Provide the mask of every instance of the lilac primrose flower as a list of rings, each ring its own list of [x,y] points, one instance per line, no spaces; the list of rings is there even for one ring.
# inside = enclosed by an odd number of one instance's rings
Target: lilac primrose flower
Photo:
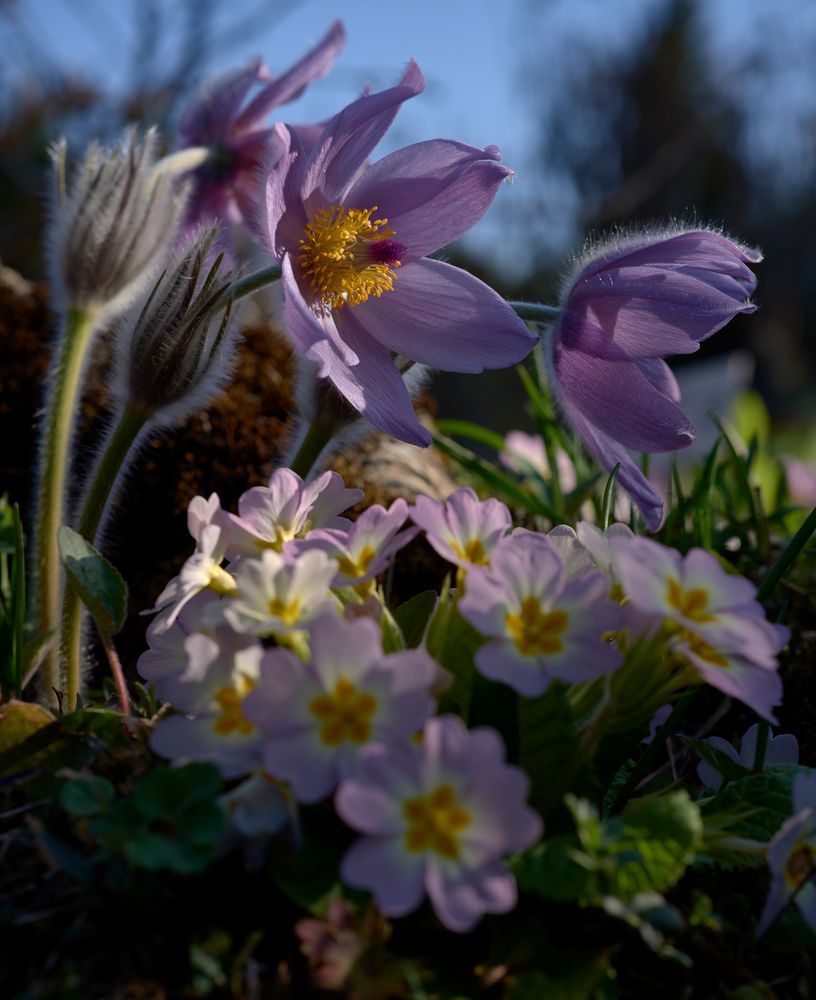
[[[499,163],[499,150],[493,146],[483,149],[443,139],[413,144],[369,165],[368,157],[389,127],[403,102],[424,90],[424,78],[413,61],[396,87],[355,100],[332,119],[308,152],[296,131],[279,129],[278,136],[287,149],[268,177],[259,226],[264,244],[282,264],[285,326],[301,354],[319,366],[318,377],[330,379],[342,396],[375,426],[399,439],[427,447],[431,435],[418,423],[400,370],[405,359],[444,370],[470,372],[510,365],[523,359],[536,343],[526,326],[496,293],[466,272],[426,256],[458,238],[478,221],[511,171]]]
[[[238,502],[238,516],[225,511],[223,526],[229,555],[257,555],[260,551],[270,548],[280,552],[287,541],[303,536],[312,529],[323,528],[348,529],[351,522],[339,515],[362,498],[363,490],[345,488],[342,477],[334,472],[326,472],[307,484],[293,470],[282,468],[273,473],[266,487],[255,487],[243,493]]]
[[[236,222],[252,220],[261,182],[259,174],[262,165],[284,149],[272,128],[263,127],[262,122],[275,108],[295,100],[312,81],[326,75],[347,40],[341,22],[335,21],[321,41],[297,63],[279,77],[272,78],[261,60],[256,58],[241,69],[230,71],[211,81],[187,109],[180,122],[181,147],[209,147],[210,159],[191,173],[192,189],[187,215],[190,225],[202,219],[219,218]],[[303,141],[316,138],[322,126],[313,126],[300,129]],[[263,85],[250,102],[243,106],[250,89],[257,84]]]
[[[408,507],[405,499],[397,498],[387,510],[378,504],[372,505],[345,531],[334,529],[323,529],[310,532],[305,540],[288,544],[288,550],[298,554],[316,549],[321,550],[337,562],[339,569],[332,585],[336,587],[343,586],[358,586],[366,581],[371,581],[386,569],[392,556],[414,538],[420,529],[413,527],[400,531],[408,515]]]
[[[219,801],[228,811],[232,824],[238,832],[249,837],[278,832],[290,818],[291,812],[288,800],[279,782],[262,771],[257,771],[246,778],[233,789],[219,797]]]
[[[695,352],[700,344],[738,314],[756,311],[749,298],[756,286],[756,278],[747,265],[761,261],[761,253],[735,243],[713,230],[680,230],[632,235],[589,250],[561,291],[561,315],[552,335],[549,363],[552,385],[563,412],[593,455],[608,472],[620,462],[617,482],[627,490],[642,512],[647,528],[657,530],[663,518],[663,500],[629,455],[627,448],[642,452],[671,451],[689,445],[694,437],[692,425],[677,404],[681,396],[675,379],[663,358]]]
[[[499,459],[506,467],[521,475],[533,474],[548,481],[552,478],[550,467],[543,439],[540,435],[531,435],[521,431],[511,431],[505,436],[504,450],[499,453]],[[556,464],[562,489],[568,492],[577,487],[577,475],[573,462],[563,449],[555,448]]]
[[[381,910],[388,916],[401,916],[417,908],[427,891],[439,919],[451,931],[468,932],[485,912],[502,913],[514,908],[518,896],[515,881],[500,860],[504,854],[529,848],[541,835],[541,819],[525,805],[529,781],[521,769],[504,764],[504,747],[498,733],[488,726],[468,731],[457,716],[441,716],[427,722],[421,745],[372,746],[361,750],[355,773],[341,784],[335,799],[338,813],[347,824],[365,835],[352,846],[341,864],[341,876],[349,885],[372,891]]]
[[[792,899],[811,929],[816,933],[816,770],[798,772],[793,784],[793,814],[781,827],[768,844],[768,862],[772,877],[770,892],[756,930],[757,938],[765,933]]]
[[[621,654],[604,640],[603,633],[616,630],[621,620],[620,608],[607,599],[609,581],[602,573],[591,571],[567,582],[563,556],[546,537],[527,533],[502,540],[493,551],[490,570],[474,569],[469,573],[467,593],[458,606],[464,618],[491,640],[476,652],[476,668],[485,676],[506,683],[523,695],[533,697],[543,693],[554,678],[576,684],[611,672],[621,664]]]
[[[713,556],[701,549],[692,549],[684,558],[676,551],[645,538],[636,538],[617,548],[615,570],[623,590],[634,609],[669,627],[671,651],[681,657],[709,684],[747,704],[763,717],[775,722],[771,709],[781,700],[782,688],[776,657],[787,641],[788,630],[767,621],[762,607],[756,600],[756,589],[748,579],[727,574]]]
[[[427,541],[444,559],[464,569],[488,565],[491,552],[500,538],[506,534],[511,524],[511,515],[506,505],[496,499],[480,500],[471,488],[462,488],[452,493],[444,504],[421,495],[416,498],[416,503],[410,510],[411,519],[426,533]]]
[[[756,758],[759,729],[759,724],[755,723],[746,731],[741,740],[739,751],[723,738],[715,736],[706,738],[705,742],[725,754],[735,762],[748,769],[752,769]],[[799,759],[799,748],[797,738],[791,734],[781,734],[775,737],[771,734],[768,739],[764,760],[764,767],[780,764],[797,764]],[[722,775],[711,765],[702,759],[697,766],[698,777],[705,786],[715,791],[719,789],[722,783]]]
[[[342,778],[347,776],[360,749],[372,742],[406,741],[425,724],[435,705],[429,690],[437,678],[438,667],[423,651],[413,650],[384,655],[379,627],[367,618],[350,622],[340,618],[325,617],[314,623],[311,633],[311,659],[304,664],[288,651],[277,649],[267,651],[262,664],[259,686],[246,701],[245,711],[264,733],[264,761],[266,769],[277,777],[291,781],[298,800],[313,803],[328,794]]]
[[[165,679],[165,693],[171,705],[189,715],[178,715],[163,719],[151,735],[150,744],[155,752],[180,763],[203,761],[215,763],[226,778],[238,777],[256,769],[260,766],[261,734],[243,712],[243,701],[257,682],[264,648],[253,638],[222,630],[217,639],[201,634],[192,634],[185,639],[184,646],[188,661],[186,671]]]

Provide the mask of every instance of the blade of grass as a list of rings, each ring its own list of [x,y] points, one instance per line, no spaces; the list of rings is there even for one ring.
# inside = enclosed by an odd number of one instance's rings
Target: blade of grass
[[[758,600],[764,601],[770,594],[816,531],[816,506],[800,527],[782,554],[759,585],[757,593]]]
[[[449,437],[460,437],[476,441],[498,452],[504,450],[505,446],[504,438],[500,434],[469,421],[450,419],[436,420],[435,425],[438,431]]]
[[[617,463],[608,478],[603,496],[602,505],[600,527],[601,531],[606,531],[609,525],[614,504],[616,479],[621,467],[620,463]]]

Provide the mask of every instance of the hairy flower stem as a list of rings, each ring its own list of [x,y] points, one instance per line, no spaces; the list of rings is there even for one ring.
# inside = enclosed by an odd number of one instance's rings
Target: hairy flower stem
[[[561,312],[560,308],[536,303],[528,303],[516,301],[507,302],[520,318],[526,321],[544,324],[549,323],[558,318]]]
[[[281,276],[281,269],[279,265],[275,264],[251,274],[233,283],[225,293],[225,298],[231,301],[236,301],[249,295],[262,288],[279,280]]]
[[[89,542],[93,543],[112,488],[125,461],[147,420],[145,415],[126,408],[116,425],[98,464],[86,496],[78,528],[79,533]],[[74,711],[81,678],[81,635],[82,603],[70,579],[65,586],[61,619],[60,649],[66,685],[67,711]],[[121,687],[124,682],[114,676],[123,706],[127,705],[127,699],[122,697]]]
[[[34,536],[33,573],[36,582],[35,601],[37,627],[40,634],[54,634],[58,628],[62,571],[58,548],[58,531],[64,520],[67,465],[75,412],[84,364],[93,336],[97,315],[96,311],[71,309],[67,314],[48,392],[37,494],[37,511]],[[55,705],[54,691],[60,684],[58,651],[53,642],[44,657],[40,669],[40,691],[46,701]]]
[[[306,433],[289,465],[292,471],[298,474],[305,480],[323,451],[330,441],[333,435],[330,428],[318,421],[309,426]]]

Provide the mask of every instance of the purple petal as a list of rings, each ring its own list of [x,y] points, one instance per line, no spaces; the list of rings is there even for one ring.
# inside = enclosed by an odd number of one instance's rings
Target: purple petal
[[[675,376],[666,362],[660,359],[639,359],[635,362],[642,373],[660,393],[675,402],[679,402],[681,398],[681,392]]]
[[[248,217],[252,231],[271,254],[280,260],[288,248],[296,253],[299,240],[304,233],[308,220],[296,186],[296,164],[302,160],[304,153],[297,133],[280,124],[273,127],[269,141],[270,157],[263,171],[267,175],[263,187],[263,198],[259,200],[256,212]]]
[[[407,263],[397,270],[393,290],[377,298],[370,298],[355,309],[354,314],[368,334],[387,348],[420,363],[448,371],[477,373],[487,368],[502,368],[521,361],[535,347],[536,339],[505,301],[489,287],[463,270],[437,260],[426,259]]]
[[[369,890],[374,893],[378,905],[385,915],[395,917],[405,915],[418,907],[424,895],[423,879],[425,866],[424,854],[418,853],[409,853],[403,850],[400,837],[387,837],[381,838],[365,837],[355,842],[343,858],[340,871],[342,879],[353,887]]]
[[[329,121],[325,130],[303,165],[298,170],[299,188],[304,201],[318,188],[328,204],[339,201],[374,148],[390,126],[403,103],[423,90],[426,83],[416,63],[412,60],[398,85],[376,94],[366,95],[351,103]]]
[[[356,365],[359,357],[342,339],[331,313],[319,314],[308,305],[302,294],[293,270],[291,256],[286,253],[282,260],[282,283],[284,299],[284,311],[285,329],[294,339],[300,351],[309,359],[321,365],[318,377],[331,377],[330,371],[337,362],[346,365]]]
[[[326,75],[330,70],[335,58],[345,45],[346,37],[342,23],[335,20],[321,41],[298,62],[283,74],[270,82],[257,94],[236,120],[235,125],[237,130],[248,129],[261,120],[275,107],[296,100],[310,82]]]
[[[562,396],[586,418],[625,447],[648,452],[669,451],[688,446],[694,439],[693,426],[677,405],[658,391],[634,363],[597,358],[583,352],[570,350],[562,344],[555,344],[554,365]]]
[[[498,162],[501,153],[494,145],[483,149],[447,140],[438,139],[409,145],[381,159],[365,170],[344,199],[346,206],[364,209],[376,206],[411,257],[423,257],[457,239],[480,219],[493,200],[500,183],[514,172]]]
[[[210,145],[225,139],[231,131],[240,106],[253,83],[262,78],[263,64],[261,58],[256,58],[240,69],[229,71],[215,78],[205,86],[184,113],[179,124],[179,130],[184,146]]]
[[[458,932],[468,932],[474,927],[484,913],[504,913],[513,909],[517,901],[517,891],[515,879],[498,861],[475,869],[450,869],[438,864],[435,858],[429,861],[426,879],[428,894],[440,921],[450,930]]]

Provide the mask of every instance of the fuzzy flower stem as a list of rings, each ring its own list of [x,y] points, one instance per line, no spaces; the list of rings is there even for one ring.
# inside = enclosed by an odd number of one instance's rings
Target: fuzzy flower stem
[[[92,340],[97,314],[91,310],[70,309],[67,315],[46,406],[41,465],[38,485],[33,566],[36,583],[36,613],[39,632],[47,634],[56,632],[59,618],[61,567],[57,538],[59,529],[64,520],[65,484],[71,433],[85,359]],[[59,688],[58,651],[53,645],[45,655],[40,670],[40,689],[46,701],[53,702],[53,689]]]
[[[289,465],[290,469],[297,474],[306,479],[326,446],[332,438],[331,430],[319,421],[309,426],[303,439]]]
[[[130,701],[123,669],[111,636],[105,633],[100,633],[102,644],[107,658],[109,662],[116,687],[122,713],[127,717],[130,713]]]
[[[231,285],[225,294],[225,299],[234,302],[253,293],[261,288],[278,281],[281,276],[281,267],[276,264],[269,267],[262,269],[235,282]]]
[[[146,422],[146,416],[126,408],[115,427],[95,472],[85,500],[78,529],[80,534],[89,542],[93,543],[112,488],[128,454]],[[67,686],[66,690],[67,710],[74,711],[81,678],[81,632],[82,604],[76,591],[70,581],[66,584],[62,608],[60,646]],[[117,677],[114,669],[114,677],[123,707],[127,704],[127,694],[123,700],[122,691],[123,679]],[[103,636],[103,644],[109,644],[109,638]]]
[[[549,323],[559,317],[561,310],[557,307],[536,303],[529,303],[516,301],[512,301],[508,303],[520,318],[526,321],[544,324]]]

